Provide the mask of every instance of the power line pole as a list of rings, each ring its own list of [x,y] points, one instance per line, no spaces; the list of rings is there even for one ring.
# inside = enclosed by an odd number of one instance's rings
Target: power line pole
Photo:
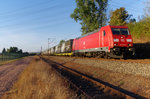
[[[50,41],[49,43],[50,38],[48,38],[48,57],[49,55],[49,45]]]
[[[51,43],[51,47],[54,43],[56,42],[54,42],[55,38],[48,38],[48,56],[50,56],[50,45]]]
[[[41,56],[42,54],[42,45],[41,47]]]

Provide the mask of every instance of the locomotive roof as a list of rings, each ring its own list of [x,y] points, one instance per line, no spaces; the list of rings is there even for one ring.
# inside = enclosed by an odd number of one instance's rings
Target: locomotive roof
[[[112,26],[108,25],[112,28],[129,28],[126,26]]]
[[[77,39],[90,35],[99,31],[100,31],[101,28],[99,28],[91,32],[89,32],[86,34],[82,36],[75,38]],[[117,28],[129,28],[126,26],[114,26],[108,25],[103,27]]]
[[[100,31],[100,27],[99,29],[97,29],[91,32],[89,32],[86,34],[82,36],[75,38],[77,39],[90,35],[99,31]]]

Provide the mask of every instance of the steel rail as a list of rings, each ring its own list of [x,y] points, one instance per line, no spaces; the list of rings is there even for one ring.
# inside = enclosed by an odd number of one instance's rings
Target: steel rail
[[[71,68],[67,68],[69,67],[63,66],[63,65],[50,60],[48,60],[44,58],[42,58],[45,62],[50,63],[48,62],[53,62],[55,64],[61,69],[63,69],[73,74],[81,77],[95,84],[104,88],[107,88],[109,90],[113,91],[113,92],[121,94],[125,96],[126,98],[127,99],[148,99],[144,97],[134,93],[118,87],[110,84],[108,83],[93,77],[82,73]],[[82,90],[74,84],[72,85],[76,86],[76,88],[80,90],[83,94],[90,97],[89,99],[94,99],[92,97],[88,95]],[[68,81],[71,83],[73,82]]]
[[[66,79],[68,83],[72,85],[75,89],[82,93],[82,95],[86,96],[86,99],[94,99],[92,97],[87,94],[82,90],[78,87],[72,82],[70,80]],[[65,77],[61,75],[59,71],[52,67],[55,72],[61,77],[65,79]],[[48,63],[47,61],[46,61],[41,57],[40,56],[41,59]]]

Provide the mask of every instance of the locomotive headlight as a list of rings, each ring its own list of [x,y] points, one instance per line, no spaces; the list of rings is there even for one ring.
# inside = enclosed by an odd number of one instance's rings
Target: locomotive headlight
[[[127,39],[127,42],[132,42],[132,39]]]
[[[113,51],[120,51],[120,48],[113,48]]]
[[[114,44],[114,46],[118,46],[118,44]]]
[[[133,48],[129,48],[129,51],[134,51],[134,49]]]
[[[132,46],[132,44],[128,44],[128,46]]]
[[[114,39],[114,42],[119,42],[119,39]]]

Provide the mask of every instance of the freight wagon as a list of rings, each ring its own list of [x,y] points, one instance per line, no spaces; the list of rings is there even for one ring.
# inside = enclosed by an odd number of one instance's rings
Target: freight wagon
[[[56,55],[70,55],[68,56],[73,55],[72,50],[73,39],[72,39],[65,41],[65,42],[58,46],[60,46],[60,53],[56,53]]]

